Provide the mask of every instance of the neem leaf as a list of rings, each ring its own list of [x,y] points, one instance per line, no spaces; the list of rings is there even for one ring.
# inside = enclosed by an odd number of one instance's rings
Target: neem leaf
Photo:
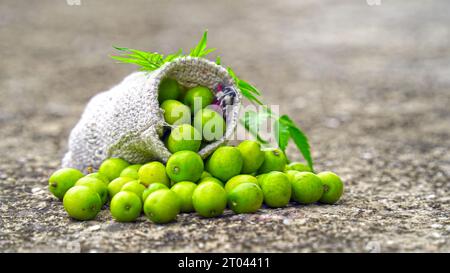
[[[195,48],[191,49],[190,53],[189,55],[193,57],[203,57],[216,50],[215,48],[207,49],[206,50],[207,44],[207,35],[208,31],[206,30],[203,35],[201,39]]]
[[[290,136],[289,127],[285,122],[281,121],[280,122],[280,118],[275,120],[274,124],[275,138],[277,141],[278,145],[283,152],[286,150]]]
[[[221,58],[222,57],[218,56],[216,58],[216,63],[217,65],[221,65]]]
[[[259,129],[261,121],[261,117],[258,112],[252,111],[247,111],[242,119],[240,119],[240,122],[248,132],[250,132],[253,136],[257,138],[258,141],[264,144],[269,143],[259,135]]]
[[[299,127],[296,126],[295,122],[290,119],[287,115],[284,115],[279,118],[280,122],[285,124],[289,129],[289,133],[291,137],[295,144],[302,154],[304,158],[307,162],[312,171],[313,169],[313,161],[311,156],[310,147],[308,140],[306,136]]]

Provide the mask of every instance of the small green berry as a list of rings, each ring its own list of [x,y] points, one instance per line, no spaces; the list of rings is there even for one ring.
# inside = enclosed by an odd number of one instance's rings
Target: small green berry
[[[104,176],[110,181],[111,181],[115,179],[120,176],[120,174],[125,168],[129,166],[129,163],[122,159],[118,158],[112,158],[105,160],[100,166],[98,172]]]
[[[243,160],[243,165],[241,173],[246,174],[251,174],[257,172],[263,163],[265,158],[264,153],[261,149],[261,144],[256,141],[246,140],[242,142],[236,147],[240,150]]]
[[[301,172],[312,172],[311,168],[307,165],[299,162],[292,162],[286,166],[286,171],[291,170],[293,170]]]
[[[189,107],[178,101],[174,100],[165,100],[161,105],[161,109],[165,110],[164,111],[164,118],[167,123],[171,125],[191,124],[191,112]]]
[[[283,207],[288,204],[291,197],[291,184],[288,178],[283,172],[273,171],[263,176],[260,185],[262,189],[264,196],[264,201],[267,206],[275,208]]]
[[[74,186],[77,181],[85,175],[78,170],[71,168],[64,168],[59,170],[58,170],[51,175],[49,179],[49,191],[56,197],[61,200],[62,200],[65,194],[70,188]]]
[[[188,90],[184,98],[184,103],[191,108],[192,112],[194,113],[204,108],[212,103],[214,99],[214,94],[206,87],[201,86],[197,86]]]
[[[74,186],[65,193],[63,200],[63,205],[69,216],[77,220],[90,220],[96,217],[100,210],[102,206],[102,202],[100,196],[93,190],[89,187],[85,186]]]
[[[304,204],[309,204],[317,202],[322,197],[323,191],[323,184],[320,178],[316,175],[310,172],[299,172],[292,181],[293,199],[299,203]]]
[[[253,213],[257,211],[261,206],[263,202],[263,197],[264,199],[263,192],[259,186],[253,183],[244,183],[238,185],[228,193],[228,204],[231,209],[236,213]]]
[[[211,109],[206,108],[199,111],[195,114],[194,121],[194,126],[202,135],[204,141],[209,142],[216,141],[222,138],[226,130],[226,123],[223,117],[217,112]]]
[[[140,182],[146,186],[148,186],[153,183],[161,183],[167,185],[165,186],[169,186],[170,180],[169,182],[169,178],[166,173],[166,168],[162,163],[156,161],[152,162],[151,162],[144,165],[139,169],[138,174]]]
[[[216,183],[210,182],[205,182],[207,183],[202,183],[197,186],[192,196],[193,207],[198,214],[204,217],[215,217],[221,215],[226,207],[227,203],[227,195],[225,190],[221,186]]]
[[[200,146],[202,138],[200,133],[192,126],[188,124],[183,124],[173,129],[169,136],[167,140],[167,147],[170,152],[173,153],[180,151],[187,150],[195,152],[199,151]]]
[[[199,180],[201,176],[204,169],[204,164],[202,158],[197,153],[190,151],[180,151],[175,153],[170,156],[167,162],[166,169],[167,174],[169,178],[176,182],[187,181],[191,181],[195,182]]]
[[[176,193],[168,189],[162,189],[154,192],[149,195],[146,199],[144,205],[144,211],[147,217],[153,222],[161,224],[170,222],[175,220],[180,211],[181,205],[181,201]]]
[[[192,202],[192,196],[194,191],[197,186],[195,183],[187,181],[183,181],[175,184],[171,189],[174,192],[178,195],[181,201],[181,212],[191,212],[194,210]]]
[[[260,168],[259,167],[258,173],[261,174],[268,173],[272,171],[278,171],[283,172],[285,169],[287,161],[287,159],[284,153],[279,149],[271,149],[269,150],[265,150],[264,153],[264,161]]]
[[[110,208],[111,214],[116,221],[121,222],[128,222],[135,221],[139,216],[142,210],[142,203],[140,198],[133,192],[127,191],[123,191],[118,193],[113,197],[111,201]]]
[[[143,166],[140,164],[134,164],[136,165],[131,165],[127,167],[120,173],[120,177],[129,177],[134,179],[136,180],[140,179],[139,178],[138,172],[140,168],[141,167]]]
[[[178,82],[176,80],[169,78],[165,78],[160,82],[158,94],[158,100],[160,104],[167,100],[173,99],[171,100],[173,100],[177,99],[180,95],[181,94],[180,90],[180,86]]]
[[[343,193],[344,187],[344,185],[342,181],[339,176],[334,173],[330,172],[322,172],[316,175],[322,180],[324,191],[322,196],[319,201],[322,203],[330,204],[334,204],[335,203],[339,200]]]
[[[240,174],[243,165],[243,161],[242,156],[239,150],[235,147],[227,146],[219,147],[210,157],[207,161],[206,165],[206,169],[212,176],[217,178],[224,182],[237,175]]]

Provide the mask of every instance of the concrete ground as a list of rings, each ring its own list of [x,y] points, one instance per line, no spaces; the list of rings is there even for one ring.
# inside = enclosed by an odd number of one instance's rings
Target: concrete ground
[[[78,1],[30,1],[4,0],[0,3],[0,234],[0,252],[104,252],[344,252],[450,252],[450,246],[450,152],[450,4],[447,0],[425,1],[381,1],[381,5],[367,5],[373,0],[333,1],[142,1],[81,0],[81,5],[68,5]],[[282,209],[264,209],[253,215],[235,215],[229,212],[217,219],[203,219],[193,214],[179,216],[177,222],[166,225],[154,225],[142,217],[136,223],[122,224],[114,222],[106,209],[94,221],[78,222],[68,218],[60,202],[54,199],[47,190],[47,177],[57,168],[66,149],[67,137],[90,97],[110,87],[134,70],[133,66],[116,64],[107,56],[115,53],[111,46],[116,45],[165,52],[193,46],[205,28],[209,29],[211,45],[218,48],[224,64],[232,66],[237,73],[263,90],[265,101],[281,105],[281,111],[294,117],[310,138],[317,170],[331,170],[342,176],[346,187],[344,197],[337,205],[290,206]],[[292,159],[300,159],[300,155],[291,147],[288,153]]]

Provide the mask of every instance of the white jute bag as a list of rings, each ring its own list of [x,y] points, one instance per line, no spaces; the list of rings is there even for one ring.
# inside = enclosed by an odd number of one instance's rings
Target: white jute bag
[[[192,87],[200,85],[210,88],[214,93],[216,98],[215,103],[222,109],[226,123],[226,131],[222,138],[203,147],[199,153],[204,159],[220,146],[232,138],[238,122],[239,111],[241,104],[241,94],[225,68],[203,58],[184,57],[165,64],[155,71],[147,72],[135,72],[128,76],[120,83],[109,90],[95,95],[87,105],[79,121],[70,133],[67,152],[62,161],[62,166],[76,168],[85,172],[92,167],[95,171],[105,159],[112,157],[119,157],[133,164],[144,163],[156,160],[165,163],[171,154],[161,139],[166,124],[158,102],[158,88],[161,80],[167,77],[175,79],[181,84],[187,87]]]

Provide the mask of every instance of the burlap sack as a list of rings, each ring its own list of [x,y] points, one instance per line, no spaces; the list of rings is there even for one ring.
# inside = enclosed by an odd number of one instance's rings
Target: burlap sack
[[[204,159],[221,145],[232,137],[238,122],[239,109],[241,104],[241,96],[238,89],[225,68],[205,59],[200,58],[184,57],[165,64],[157,70],[150,72],[135,72],[128,76],[120,83],[109,90],[98,94],[91,99],[83,113],[79,122],[73,129],[69,138],[68,150],[62,161],[62,166],[76,168],[85,172],[89,166],[96,170],[103,161],[110,157],[120,157],[134,164],[147,162],[155,160],[166,162],[171,154],[161,140],[165,123],[158,101],[158,87],[161,80],[167,77],[175,79],[184,86],[191,87],[199,85],[206,86],[215,92],[216,102],[223,109],[227,124],[225,135],[220,140],[210,143],[198,152]]]

